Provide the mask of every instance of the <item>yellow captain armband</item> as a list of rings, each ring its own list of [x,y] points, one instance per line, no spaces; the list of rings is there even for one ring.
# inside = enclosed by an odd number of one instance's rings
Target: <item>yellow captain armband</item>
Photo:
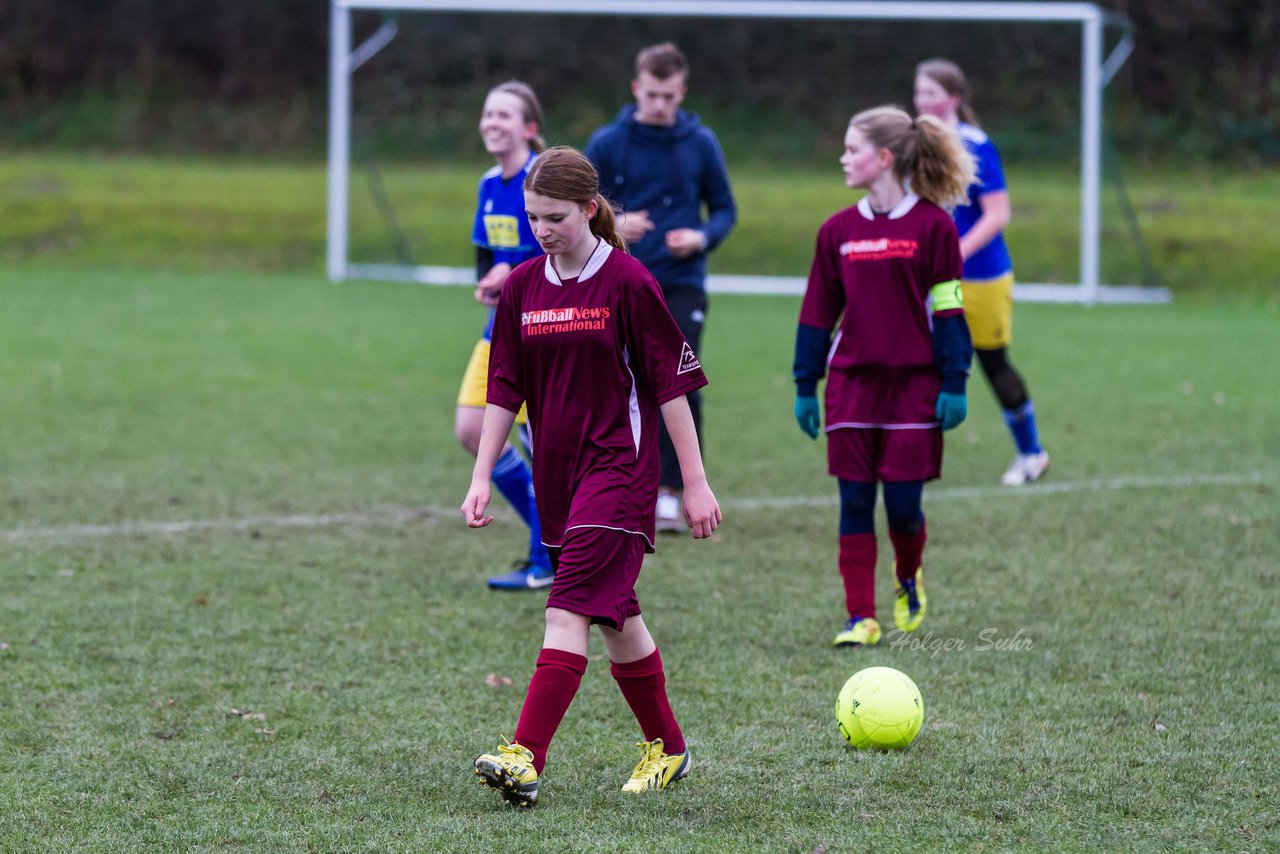
[[[960,280],[950,280],[933,285],[930,293],[933,312],[962,308],[963,304],[961,285]]]

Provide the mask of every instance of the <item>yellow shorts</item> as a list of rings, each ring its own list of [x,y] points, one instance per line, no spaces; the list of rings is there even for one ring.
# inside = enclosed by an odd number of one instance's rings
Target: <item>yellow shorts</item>
[[[962,280],[963,305],[975,348],[988,350],[1008,347],[1012,342],[1013,290],[1014,276],[1012,272],[993,279],[973,280]]]
[[[487,400],[487,372],[490,349],[490,342],[481,339],[476,344],[465,371],[458,395],[457,406],[485,408]],[[527,413],[523,404],[517,415],[516,422],[522,424],[527,422]]]

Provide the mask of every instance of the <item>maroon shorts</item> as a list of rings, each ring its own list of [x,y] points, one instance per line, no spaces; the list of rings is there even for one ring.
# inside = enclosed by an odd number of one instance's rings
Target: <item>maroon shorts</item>
[[[936,427],[923,429],[841,428],[827,433],[829,474],[842,479],[863,482],[927,481],[940,477],[943,451],[942,430]]]
[[[622,631],[626,618],[641,614],[634,587],[640,571],[647,541],[644,536],[609,528],[583,527],[566,530],[561,546],[548,548],[555,574],[546,607],[553,607],[589,617],[592,623],[604,624],[618,631]]]

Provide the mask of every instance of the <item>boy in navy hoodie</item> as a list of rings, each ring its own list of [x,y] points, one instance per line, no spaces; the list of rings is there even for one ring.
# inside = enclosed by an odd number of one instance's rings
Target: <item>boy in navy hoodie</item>
[[[697,116],[679,109],[687,92],[688,63],[680,50],[670,42],[650,46],[637,53],[632,91],[636,104],[623,107],[613,122],[594,132],[584,151],[599,173],[602,192],[621,209],[620,231],[634,257],[641,261],[659,282],[670,311],[691,347],[691,363],[696,363],[707,309],[706,257],[728,234],[736,221],[736,208],[722,151],[713,131],[701,124]],[[684,528],[680,498],[683,485],[674,448],[664,426],[660,428],[659,443],[661,466],[656,522],[658,531],[678,531]],[[700,393],[691,393],[688,397],[697,433],[702,436]]]

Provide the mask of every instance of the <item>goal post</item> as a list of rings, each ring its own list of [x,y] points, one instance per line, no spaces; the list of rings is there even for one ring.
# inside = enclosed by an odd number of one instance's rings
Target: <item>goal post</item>
[[[352,72],[394,38],[396,27],[391,20],[353,51],[351,18],[354,11],[500,13],[802,20],[866,20],[1067,23],[1081,27],[1079,282],[1072,284],[1018,284],[1016,293],[1020,300],[1063,302],[1168,302],[1167,289],[1102,285],[1100,275],[1103,91],[1133,49],[1132,27],[1126,18],[1089,2],[943,2],[936,0],[666,0],[331,0],[330,83],[326,270],[331,281],[359,278],[413,281],[429,284],[470,284],[474,274],[469,268],[391,264],[354,264],[348,257]],[[803,279],[786,277],[712,276],[707,284],[711,291],[763,293],[802,292]],[[1121,34],[1118,44],[1104,58],[1104,27],[1115,26]]]

